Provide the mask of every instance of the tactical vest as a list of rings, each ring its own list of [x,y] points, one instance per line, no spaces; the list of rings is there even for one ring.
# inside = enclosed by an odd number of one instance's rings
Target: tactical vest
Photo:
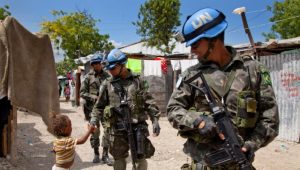
[[[96,77],[95,75],[95,71],[92,70],[86,75],[85,80],[86,86],[82,87],[84,88],[85,93],[89,93],[86,95],[91,96],[93,96],[92,100],[87,99],[84,105],[85,113],[88,114],[91,112],[95,104],[97,96],[99,96],[99,89],[101,84],[105,79],[109,77],[109,75],[105,72],[103,70],[102,74]]]
[[[101,85],[100,77],[95,77],[95,75],[89,75],[89,92],[90,94],[98,96],[99,94],[98,95],[100,85]]]
[[[244,63],[234,68],[228,73],[221,76],[218,80],[218,75],[213,75],[218,73],[204,74],[209,86],[210,86],[216,99],[223,103],[232,114],[233,118],[233,121],[238,128],[254,128],[258,117],[257,104],[258,106],[257,98],[259,94],[259,79],[255,61],[248,57],[249,56],[244,56],[243,59]],[[219,70],[219,75],[223,73]]]
[[[230,72],[224,72],[220,70],[216,69],[206,69],[202,70],[205,78],[212,92],[216,99],[222,103],[232,114],[232,120],[235,125],[238,129],[242,137],[245,137],[246,131],[253,130],[257,121],[259,115],[258,108],[259,82],[259,75],[256,67],[257,65],[255,60],[250,59],[246,58],[247,59],[243,59],[243,63],[241,63],[231,69]],[[207,101],[203,93],[198,90],[194,89],[191,93],[193,94],[194,101],[189,111],[193,111],[197,114],[202,115],[209,115],[211,114],[209,106]],[[191,131],[189,132],[179,132],[180,136],[187,138],[191,138],[195,141],[202,143],[211,143],[215,139],[207,139],[201,136],[196,132]],[[200,78],[197,79],[192,82],[199,87],[202,83]],[[187,77],[191,77],[199,70],[193,70]]]
[[[133,75],[133,76],[125,80],[121,80],[120,84],[122,85],[127,93],[127,101],[130,107],[131,111],[131,115],[132,119],[138,120],[138,122],[142,122],[146,120],[147,120],[147,116],[145,112],[145,100],[143,84],[142,84],[140,78],[139,80],[139,76]],[[118,94],[117,88],[115,87],[110,83],[109,82],[107,87],[108,93],[108,98],[110,107],[119,107],[121,100],[120,96]]]

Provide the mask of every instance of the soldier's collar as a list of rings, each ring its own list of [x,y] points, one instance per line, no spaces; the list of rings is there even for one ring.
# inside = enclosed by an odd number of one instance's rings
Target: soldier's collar
[[[237,63],[243,63],[243,61],[241,57],[237,55],[237,54],[236,50],[232,47],[230,46],[226,46],[226,48],[230,54],[230,55],[232,59],[227,65],[220,69],[225,71],[233,65]]]
[[[208,68],[217,69],[220,67],[215,63],[211,61],[207,61],[209,62],[202,63],[198,63],[196,66],[197,69],[199,70]]]

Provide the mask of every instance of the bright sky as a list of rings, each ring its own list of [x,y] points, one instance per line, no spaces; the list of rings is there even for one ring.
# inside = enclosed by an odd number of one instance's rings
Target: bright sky
[[[79,10],[87,10],[95,19],[99,19],[102,21],[97,24],[101,34],[110,34],[110,40],[118,46],[127,45],[139,41],[141,38],[136,33],[136,28],[132,25],[132,21],[136,21],[140,6],[146,0],[0,0],[0,7],[6,4],[10,6],[10,11],[15,18],[29,30],[32,32],[38,32],[40,29],[40,23],[44,20],[52,20],[53,18],[50,11],[55,10],[62,10],[67,12],[71,12]],[[248,38],[243,29],[241,17],[238,15],[232,13],[233,9],[243,6],[245,6],[247,10],[246,16],[254,39],[254,41],[264,41],[264,37],[262,36],[262,32],[269,32],[272,24],[268,20],[272,15],[271,11],[266,11],[266,6],[268,5],[272,6],[275,0],[182,0],[180,12],[181,12],[181,23],[183,24],[187,16],[204,7],[212,7],[221,11],[226,15],[229,26],[226,31],[225,43],[232,45],[249,42]]]

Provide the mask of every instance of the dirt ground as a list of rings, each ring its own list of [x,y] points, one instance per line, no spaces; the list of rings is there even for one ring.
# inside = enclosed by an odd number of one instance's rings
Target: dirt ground
[[[54,162],[54,155],[51,151],[52,146],[52,142],[55,138],[46,129],[46,127],[39,115],[26,113],[27,112],[18,112],[18,128],[17,132],[18,140],[18,166],[10,169],[27,170],[50,170]],[[176,135],[177,131],[171,127],[165,116],[160,120],[161,130],[161,134],[157,137],[150,137],[151,140],[156,148],[155,154],[148,162],[148,170],[173,170],[180,169],[180,166],[190,160],[188,157],[183,154],[182,147],[185,140],[182,138]],[[266,147],[259,150],[256,154],[254,165],[259,170],[280,170],[284,169],[293,170],[300,170],[300,145],[293,143],[279,141],[275,141]],[[74,170],[84,169],[89,170],[110,170],[114,168],[105,165],[91,163],[93,156],[92,150],[90,147],[89,140],[85,144],[77,146],[75,162],[72,168]],[[73,129],[72,136],[77,137],[83,134],[86,129],[87,122],[85,122],[81,107],[76,108],[71,107],[71,103],[61,102],[61,112],[69,116],[72,121]],[[127,169],[131,169],[131,164],[128,163]],[[2,165],[0,169],[6,169]]]

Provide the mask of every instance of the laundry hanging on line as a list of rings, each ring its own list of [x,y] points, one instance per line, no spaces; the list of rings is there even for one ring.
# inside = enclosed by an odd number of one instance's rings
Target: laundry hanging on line
[[[162,75],[161,65],[161,61],[159,60],[144,60],[144,76],[157,76],[161,77]]]
[[[129,58],[126,64],[126,67],[130,69],[131,69],[131,71],[135,73],[139,73],[139,75],[142,71],[142,61],[139,59],[133,59]]]
[[[198,64],[199,61],[196,59],[187,59],[185,60],[171,60],[171,63],[173,70],[177,70],[181,69],[182,73],[183,72],[188,68],[194,65]]]

